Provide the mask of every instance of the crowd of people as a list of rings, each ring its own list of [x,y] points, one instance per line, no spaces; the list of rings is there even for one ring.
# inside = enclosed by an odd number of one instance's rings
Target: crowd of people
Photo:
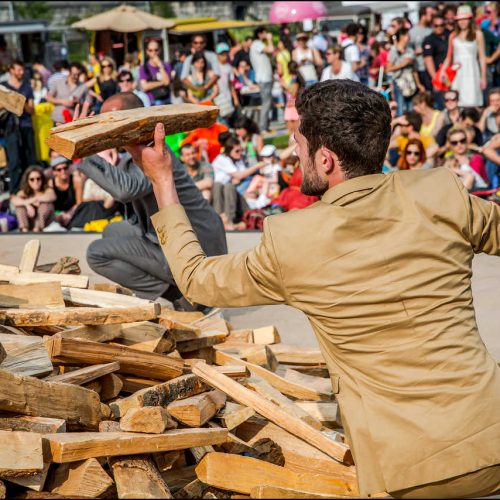
[[[49,163],[36,162],[32,118],[35,105],[45,102],[53,104],[52,119],[55,126],[72,121],[76,109],[84,106],[98,115],[105,100],[121,92],[135,93],[144,106],[187,103],[214,104],[221,109],[216,125],[166,139],[203,195],[221,217],[226,229],[261,228],[262,218],[271,213],[302,208],[317,200],[300,192],[301,172],[292,146],[280,151],[266,141],[272,120],[283,120],[291,137],[300,120],[294,103],[301,90],[321,80],[352,79],[376,89],[386,97],[393,117],[391,142],[382,170],[385,174],[398,169],[425,169],[443,166],[450,168],[471,192],[485,192],[498,188],[500,101],[499,5],[494,1],[478,7],[441,3],[421,6],[415,26],[405,17],[395,17],[385,29],[352,23],[344,27],[339,39],[332,39],[326,29],[294,33],[284,24],[276,35],[262,25],[242,41],[220,41],[209,51],[205,34],[193,34],[189,48],[176,51],[172,63],[165,62],[160,43],[153,38],[145,44],[145,61],[141,65],[134,54],[128,54],[120,68],[109,56],[91,54],[85,63],[57,61],[51,71],[39,62],[27,68],[22,61],[12,61],[2,84],[26,96],[25,112],[18,120],[13,114],[0,114],[0,141],[6,150],[10,197],[1,212],[15,211],[20,231],[83,228],[97,220],[126,216],[126,207],[81,172],[77,161],[71,162],[52,151]],[[113,166],[119,164],[125,152],[110,150],[102,153]]]

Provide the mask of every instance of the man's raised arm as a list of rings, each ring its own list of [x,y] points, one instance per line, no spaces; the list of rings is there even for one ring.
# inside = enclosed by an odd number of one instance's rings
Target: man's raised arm
[[[193,230],[184,210],[179,202],[173,178],[172,160],[164,145],[164,128],[162,124],[157,124],[155,131],[154,147],[139,145],[125,147],[132,156],[135,163],[141,167],[152,184],[159,210],[152,218],[160,243],[177,285],[185,297],[193,303],[202,303],[208,306],[229,307],[285,303],[285,293],[268,225],[264,224],[264,233],[261,243],[253,250],[224,256],[206,257]]]

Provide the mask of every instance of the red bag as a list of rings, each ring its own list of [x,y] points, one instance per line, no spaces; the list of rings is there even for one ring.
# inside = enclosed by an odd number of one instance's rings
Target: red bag
[[[448,52],[447,57],[450,61],[450,65],[443,71],[443,64],[440,64],[437,70],[432,79],[432,83],[436,91],[446,91],[450,89],[452,83],[456,76],[457,72],[461,65],[457,63],[455,64],[452,63],[453,59],[453,41],[456,34],[452,33],[449,38],[448,45]]]

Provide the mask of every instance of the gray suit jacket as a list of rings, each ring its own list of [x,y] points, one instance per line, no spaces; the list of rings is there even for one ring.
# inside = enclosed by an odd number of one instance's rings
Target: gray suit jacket
[[[154,214],[159,211],[151,183],[138,166],[133,163],[131,157],[127,154],[116,167],[112,165],[98,155],[87,157],[80,165],[80,171],[109,193],[114,199],[123,203],[131,203],[138,219],[136,223],[148,239],[159,245],[158,239],[150,218]],[[170,150],[173,160],[174,181],[180,202],[184,208],[204,251],[210,256],[219,255],[228,253],[224,227],[219,216],[203,197],[180,161]]]

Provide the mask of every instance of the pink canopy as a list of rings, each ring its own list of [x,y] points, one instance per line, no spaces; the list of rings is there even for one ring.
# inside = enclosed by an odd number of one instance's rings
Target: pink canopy
[[[326,16],[327,14],[327,9],[323,2],[319,1],[305,2],[307,1],[275,1],[270,9],[269,20],[274,23],[300,22],[306,19],[314,19]]]

